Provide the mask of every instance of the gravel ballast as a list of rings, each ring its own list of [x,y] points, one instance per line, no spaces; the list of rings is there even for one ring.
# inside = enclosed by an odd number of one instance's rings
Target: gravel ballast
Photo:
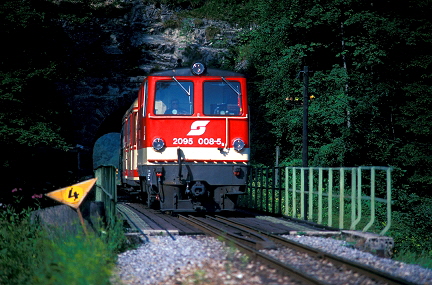
[[[139,248],[122,253],[118,257],[116,275],[113,279],[117,280],[117,284],[173,284],[177,285],[198,284],[218,285],[227,284],[268,284],[272,285],[281,284],[298,284],[287,277],[278,275],[274,270],[255,262],[251,262],[248,257],[212,237],[200,236],[176,236],[174,241],[171,237],[160,236],[158,237],[150,237],[150,242],[142,245]],[[371,254],[347,247],[344,241],[327,238],[304,236],[283,236],[285,237],[310,246],[324,249],[329,252],[391,273],[418,284],[432,284],[432,270],[426,269],[416,265],[411,265],[384,258],[380,258]]]
[[[296,241],[341,257],[367,265],[386,272],[394,276],[397,276],[417,284],[432,284],[432,270],[421,267],[422,266],[408,264],[390,259],[378,257],[372,254],[348,247],[346,242],[329,238],[302,236],[297,236],[285,235],[284,238],[290,239]]]

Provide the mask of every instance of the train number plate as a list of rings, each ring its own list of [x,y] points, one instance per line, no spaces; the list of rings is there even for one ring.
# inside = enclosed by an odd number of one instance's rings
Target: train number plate
[[[173,145],[194,145],[192,144],[197,143],[200,145],[211,145],[222,146],[225,144],[222,142],[222,138],[197,138],[199,139],[193,138],[173,138]]]

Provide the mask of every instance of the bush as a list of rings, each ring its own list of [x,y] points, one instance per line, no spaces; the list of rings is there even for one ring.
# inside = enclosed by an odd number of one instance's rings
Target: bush
[[[221,32],[220,28],[219,28],[215,26],[209,26],[205,31],[206,40],[209,41],[213,40],[216,36],[218,34]]]
[[[0,215],[0,284],[45,284],[110,284],[110,280],[115,263],[117,253],[125,248],[126,242],[121,224],[117,222],[112,225],[106,231],[102,229],[98,233],[90,232],[88,236],[83,233],[73,235],[67,234],[56,229],[48,231],[30,221],[30,211],[17,212],[9,205]]]
[[[36,265],[43,262],[39,253],[41,252],[38,245],[42,234],[36,226],[29,224],[29,218],[20,217],[19,213],[14,212],[8,206],[0,216],[0,284],[32,284],[32,273],[37,270]]]
[[[430,235],[430,230],[432,227],[432,219],[430,210],[432,207],[432,198],[420,197],[414,194],[404,196],[399,196],[393,212],[393,219],[394,223],[391,228],[388,235],[393,237],[395,239],[396,251],[396,255],[399,252],[411,252],[415,253],[432,252],[432,238]]]
[[[89,234],[89,236],[80,235],[72,236],[66,236],[61,234],[51,239],[45,239],[40,243],[44,249],[38,254],[43,257],[43,261],[34,272],[33,280],[35,284],[110,284],[111,272],[114,266],[114,257],[108,248],[107,244],[100,238],[93,234]]]

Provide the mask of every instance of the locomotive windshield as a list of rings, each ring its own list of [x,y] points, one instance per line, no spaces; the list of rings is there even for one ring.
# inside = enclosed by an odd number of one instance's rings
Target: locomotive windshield
[[[223,78],[222,77],[222,81],[208,81],[204,83],[204,115],[240,115],[242,109],[241,102],[240,83],[236,81],[228,81]]]
[[[172,78],[176,81],[158,81],[156,84],[156,91],[155,98],[154,113],[158,115],[189,115],[193,114],[193,83],[189,81],[178,81],[174,78]]]

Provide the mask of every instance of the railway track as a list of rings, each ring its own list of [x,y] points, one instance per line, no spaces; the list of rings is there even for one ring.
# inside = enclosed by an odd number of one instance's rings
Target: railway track
[[[144,237],[145,241],[149,241],[148,236],[155,235],[165,235],[170,236],[174,241],[176,235],[194,235],[205,234],[196,228],[189,225],[172,216],[163,214],[158,211],[149,209],[139,203],[117,203],[117,210],[131,226],[131,231],[136,232]]]
[[[230,220],[220,216],[200,218],[189,216],[179,216],[180,220],[187,222],[200,229],[206,233],[215,237],[222,237],[231,244],[233,244],[241,251],[258,261],[278,270],[281,274],[289,276],[305,284],[350,284],[347,280],[357,280],[362,279],[361,284],[415,284],[408,281],[381,271],[366,265],[348,260],[299,243],[282,238],[278,236],[260,231],[248,226]],[[277,252],[284,252],[283,258],[276,258]],[[302,265],[298,267],[297,262],[301,261]],[[290,253],[285,252],[288,249]],[[289,254],[289,258],[285,259]]]
[[[229,245],[233,245],[260,263],[275,269],[282,275],[287,276],[304,284],[363,284],[415,284],[370,266],[322,251],[316,248],[283,238],[279,235],[286,234],[286,229],[276,234],[272,234],[275,230],[274,225],[266,224],[265,220],[248,217],[244,218],[215,216],[183,216],[175,217],[163,214],[158,211],[148,209],[141,204],[129,203],[119,203],[117,208],[139,233],[131,234],[144,236],[145,241],[149,242],[149,235],[168,236],[174,241],[179,235],[201,235],[205,234],[224,239]]]

